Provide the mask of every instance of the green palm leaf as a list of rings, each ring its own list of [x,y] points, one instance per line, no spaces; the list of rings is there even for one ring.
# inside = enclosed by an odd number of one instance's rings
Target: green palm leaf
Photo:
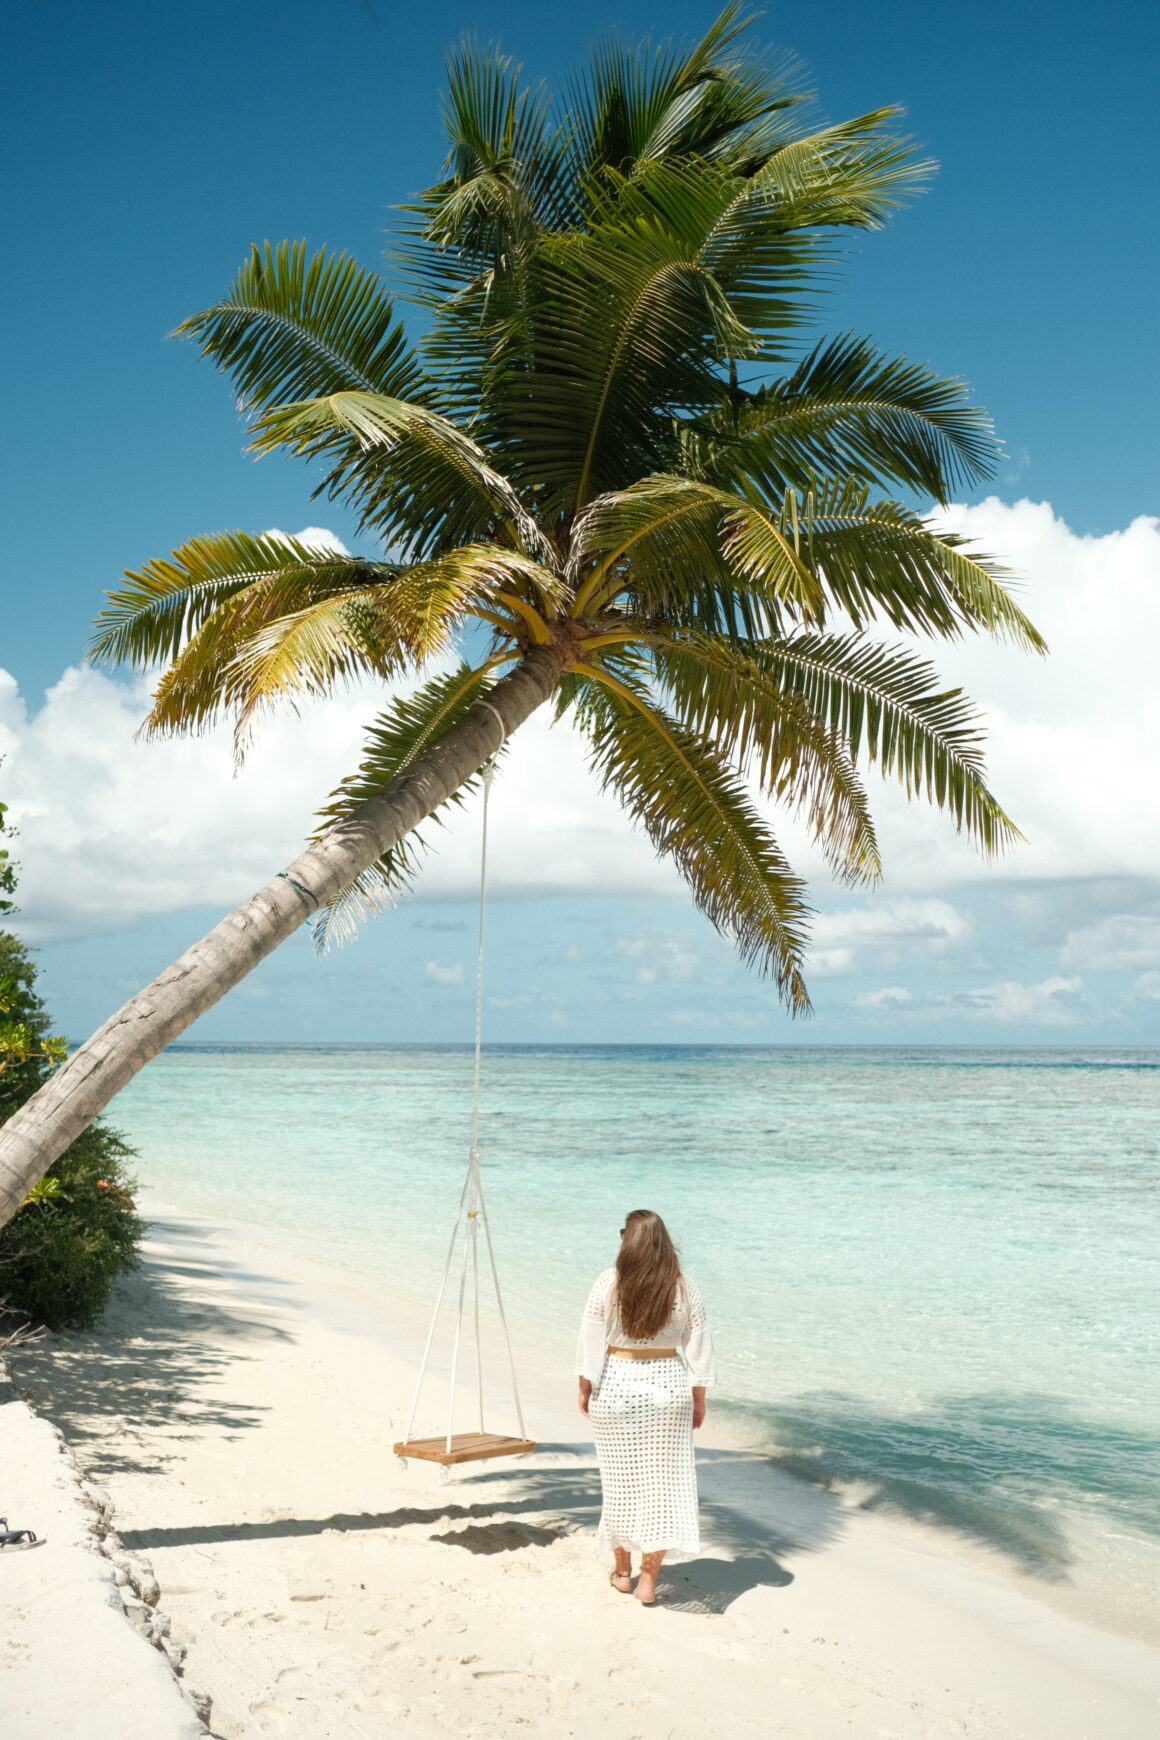
[[[592,765],[601,781],[645,829],[659,853],[672,859],[691,889],[695,901],[718,930],[732,938],[744,960],[773,976],[788,1006],[802,1013],[810,1007],[801,972],[808,915],[802,883],[793,873],[771,833],[749,802],[741,783],[706,739],[688,730],[653,701],[632,679],[580,666],[592,685],[577,707],[577,720],[592,744]]]
[[[752,394],[738,394],[690,436],[689,458],[703,467],[703,474],[725,487],[757,486],[767,498],[780,499],[787,487],[806,492],[819,476],[855,476],[871,486],[896,482],[945,502],[955,484],[974,482],[992,473],[999,452],[987,414],[967,401],[963,382],[938,376],[930,368],[886,355],[864,339],[848,334],[820,342],[789,376]]]
[[[574,524],[571,572],[578,589],[573,611],[577,614],[623,595],[633,616],[658,615],[704,627],[762,635],[778,628],[784,615],[804,621],[820,620],[826,605],[825,591],[803,547],[794,497],[777,513],[764,504],[689,478],[658,475],[592,502]]]
[[[445,178],[402,209],[406,216],[399,252],[409,285],[419,303],[438,308],[474,285],[494,294],[496,282],[517,269],[519,260],[544,227],[558,227],[565,219],[567,180],[562,174],[563,141],[550,120],[551,100],[545,89],[525,86],[520,66],[511,57],[468,41],[447,58],[448,91],[442,114],[449,144]]]
[[[95,663],[127,663],[141,669],[175,659],[195,636],[212,627],[215,646],[223,650],[240,633],[253,632],[260,620],[306,607],[317,600],[357,592],[386,580],[399,571],[394,566],[328,550],[280,534],[231,532],[192,540],[172,552],[169,559],[152,560],[139,571],[126,571],[124,586],[108,594],[108,603],[96,620],[88,654]]]
[[[194,339],[222,371],[232,375],[241,406],[250,410],[351,389],[408,399],[423,393],[422,371],[378,277],[362,269],[350,257],[321,250],[308,257],[304,241],[252,248],[251,256],[222,300],[182,322],[174,335]]]
[[[894,110],[884,109],[784,144],[750,175],[722,180],[722,204],[699,249],[698,262],[718,284],[738,322],[761,342],[766,360],[783,353],[786,339],[812,313],[812,300],[835,259],[834,229],[876,227],[916,189],[931,167],[915,160],[910,142],[891,132]]]
[[[595,50],[587,75],[572,85],[569,105],[575,120],[571,171],[582,188],[606,173],[629,174],[649,160],[697,157],[743,173],[765,158],[783,137],[787,113],[805,100],[789,86],[800,67],[788,57],[768,61],[735,50],[749,22],[739,4],[729,4],[699,42],[686,50],[668,43],[654,50],[610,39]]]
[[[340,679],[374,668],[381,674],[407,665],[414,668],[446,652],[459,633],[490,610],[497,625],[504,605],[516,602],[512,591],[526,584],[551,596],[559,584],[551,574],[513,552],[494,547],[468,545],[430,561],[410,565],[382,585],[335,598],[322,600],[263,625],[239,648],[229,668],[230,698],[243,733],[256,709],[302,693],[322,694]],[[508,614],[506,621],[513,639],[522,629],[522,618]],[[373,668],[370,661],[376,656],[383,662]]]
[[[398,540],[412,556],[450,547],[467,539],[503,533],[517,548],[537,557],[551,555],[551,544],[511,483],[497,471],[482,448],[451,422],[422,406],[368,393],[342,392],[269,411],[256,424],[252,447],[261,454],[282,446],[308,457],[322,456],[338,460],[325,485],[332,495],[344,497],[359,510],[364,527]]]
[[[643,471],[657,470],[673,439],[667,418],[692,409],[703,410],[718,402],[722,390],[717,368],[723,358],[751,354],[755,343],[699,256],[705,239],[733,194],[734,180],[708,165],[658,163],[649,166],[634,180],[613,185],[588,232],[544,237],[529,270],[523,324],[498,357],[488,407],[488,438],[516,482],[545,491],[545,512],[569,514],[603,491],[624,486]]]
[[[843,740],[854,759],[864,753],[883,773],[898,778],[910,796],[922,795],[950,813],[958,828],[974,837],[986,853],[1000,852],[1022,837],[984,783],[983,742],[978,713],[961,689],[942,689],[933,666],[910,651],[867,643],[860,635],[830,636],[804,634],[748,649],[748,657],[782,692],[800,697],[815,716]]]
[[[572,613],[580,617],[614,600],[622,601],[631,617],[685,620],[694,615],[703,627],[763,635],[780,625],[782,613],[796,600],[817,601],[817,584],[793,546],[762,508],[711,485],[684,477],[656,475],[592,501],[574,523],[568,574],[577,591]],[[726,546],[730,530],[739,535],[749,564],[746,574],[729,559]],[[765,518],[766,566],[760,572],[756,546],[760,540],[758,522]]]
[[[805,561],[819,578],[832,604],[860,628],[881,614],[899,629],[954,637],[965,628],[983,629],[1031,651],[1046,652],[1046,643],[1000,581],[1001,569],[954,534],[935,532],[921,516],[890,500],[873,500],[859,479],[836,479],[817,490],[791,496],[781,518],[786,531],[796,526]]]
[[[788,685],[736,645],[708,634],[688,634],[677,637],[654,636],[649,643],[660,683],[685,728],[711,743],[743,773],[754,773],[762,792],[804,814],[815,838],[838,873],[847,881],[877,879],[882,867],[869,804],[846,741],[831,721],[815,712],[800,688]]]
[[[318,832],[355,816],[363,804],[401,774],[422,749],[436,741],[484,695],[494,678],[494,660],[477,668],[464,663],[428,681],[412,694],[399,698],[368,728],[364,755],[357,772],[344,780],[319,813],[323,826]],[[394,903],[410,886],[426,846],[416,832],[380,858],[315,917],[311,924],[315,943],[320,952],[353,936],[359,921]],[[457,807],[477,785],[471,779],[448,803]],[[446,805],[433,813],[435,821],[450,806]]]

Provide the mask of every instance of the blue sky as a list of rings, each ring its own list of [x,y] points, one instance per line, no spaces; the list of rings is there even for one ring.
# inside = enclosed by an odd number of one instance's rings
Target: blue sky
[[[996,758],[1041,826],[1028,857],[985,876],[942,850],[937,824],[897,822],[898,857],[882,891],[868,899],[819,886],[818,1020],[802,1035],[788,1031],[768,988],[744,973],[673,889],[650,880],[636,844],[610,845],[599,897],[572,883],[501,880],[496,922],[494,1034],[503,1038],[888,1039],[1129,1041],[1157,1038],[1160,898],[1138,809],[1156,804],[1142,743],[1152,716],[1096,705],[1080,622],[1094,599],[1104,628],[1152,629],[1156,552],[1127,529],[1157,508],[1155,292],[1160,256],[1155,193],[1157,11],[1141,3],[1074,9],[1029,4],[934,8],[895,4],[781,5],[758,24],[758,37],[801,54],[830,118],[897,100],[911,130],[943,167],[931,190],[885,232],[857,240],[824,318],[967,377],[995,417],[1008,454],[991,494],[1052,505],[1048,520],[982,519],[972,525],[1020,547],[1032,606],[1063,613],[1075,675],[994,675]],[[310,501],[308,476],[292,463],[249,461],[226,384],[165,332],[223,288],[253,239],[301,236],[377,261],[389,207],[437,174],[442,51],[465,29],[500,39],[535,74],[555,80],[600,31],[696,32],[712,11],[688,4],[588,11],[564,5],[392,8],[377,0],[78,5],[48,0],[6,14],[8,268],[0,288],[8,344],[4,471],[7,499],[0,662],[19,686],[7,767],[23,832],[24,906],[59,1017],[77,1037],[220,912],[283,841],[289,852],[322,791],[298,789],[283,768],[284,812],[236,846],[236,878],[155,872],[143,894],[111,837],[133,832],[146,877],[154,848],[196,864],[211,824],[183,846],[179,814],[129,816],[127,710],[85,690],[102,728],[85,727],[79,690],[45,708],[44,695],[80,657],[91,618],[120,571],[201,531],[324,524],[354,542],[343,516]],[[465,932],[423,926],[464,923],[468,836],[459,872],[321,965],[296,943],[199,1027],[202,1037],[454,1038],[466,1031]],[[1075,689],[1095,706],[1090,780],[1112,784],[1068,824],[1068,798],[1036,809],[1065,739]],[[210,818],[235,801],[225,757],[181,764],[198,788],[189,810]],[[96,863],[113,893],[99,914],[82,884]],[[125,809],[79,822],[88,792]],[[921,901],[940,902],[958,918],[922,916]],[[998,667],[974,662],[986,690]]]

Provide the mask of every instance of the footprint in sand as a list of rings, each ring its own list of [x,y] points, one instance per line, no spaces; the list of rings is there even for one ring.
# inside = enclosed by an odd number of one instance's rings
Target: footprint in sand
[[[472,1669],[472,1678],[479,1683],[481,1690],[501,1694],[515,1694],[524,1708],[518,1710],[510,1707],[504,1712],[509,1721],[523,1721],[530,1717],[546,1715],[551,1703],[551,1694],[546,1676],[513,1669],[484,1669]]]

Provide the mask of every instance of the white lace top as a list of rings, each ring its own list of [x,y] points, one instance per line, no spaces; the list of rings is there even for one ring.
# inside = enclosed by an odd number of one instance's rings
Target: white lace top
[[[684,1275],[678,1283],[672,1320],[653,1336],[643,1340],[626,1337],[618,1322],[615,1294],[616,1270],[610,1267],[598,1277],[591,1291],[581,1324],[576,1361],[577,1374],[597,1385],[602,1374],[608,1346],[640,1347],[674,1347],[679,1350],[689,1371],[692,1386],[702,1386],[714,1382],[716,1378],[713,1344],[700,1293],[695,1283]]]

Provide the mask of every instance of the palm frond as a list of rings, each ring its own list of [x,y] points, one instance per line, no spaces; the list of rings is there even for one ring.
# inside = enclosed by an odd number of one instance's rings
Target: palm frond
[[[733,181],[711,166],[660,163],[614,189],[588,232],[544,237],[527,277],[526,316],[513,347],[489,380],[489,439],[518,483],[542,491],[545,513],[569,515],[598,493],[623,486],[646,471],[659,470],[672,441],[670,418],[691,410],[704,410],[720,399],[719,364],[723,358],[751,354],[755,342],[698,256],[706,236],[731,196]]]
[[[771,59],[735,50],[750,23],[738,3],[726,6],[700,41],[685,49],[666,43],[654,49],[611,39],[597,46],[586,74],[572,84],[569,107],[574,120],[572,170],[581,187],[607,173],[630,175],[644,162],[698,157],[744,173],[770,153],[783,136],[786,114],[806,99],[791,87],[801,68],[789,56]]]
[[[874,880],[881,874],[881,860],[867,797],[844,738],[829,720],[818,716],[800,690],[785,685],[735,643],[704,633],[666,637],[653,634],[648,641],[658,678],[684,726],[710,743],[743,773],[755,772],[761,791],[803,814],[834,870],[846,880]]]
[[[94,626],[88,657],[95,663],[128,663],[142,670],[177,657],[190,640],[224,613],[231,624],[248,623],[251,630],[264,613],[278,614],[301,608],[316,600],[357,592],[394,576],[396,567],[319,547],[281,534],[229,532],[189,541],[172,552],[170,558],[152,560],[139,571],[126,571],[124,586],[112,591]]]
[[[789,494],[781,519],[787,530],[796,525],[804,560],[819,579],[830,602],[860,628],[881,615],[901,630],[952,637],[971,627],[1001,636],[1029,651],[1046,652],[1046,643],[1002,583],[1003,569],[954,534],[936,532],[923,517],[894,501],[872,498],[860,479],[835,479],[815,490]]]
[[[950,814],[958,829],[972,836],[986,853],[1000,852],[1022,837],[985,784],[982,735],[978,712],[960,688],[943,689],[933,665],[909,651],[868,642],[860,635],[814,635],[809,633],[746,648],[746,656],[780,691],[803,700],[813,715],[844,742],[853,760],[864,754],[883,774],[899,780],[909,796],[923,796]]]
[[[308,257],[305,242],[284,242],[275,247],[268,242],[255,247],[223,299],[182,322],[174,336],[190,338],[233,380],[242,409],[251,410],[346,390],[357,390],[411,400],[423,394],[423,374],[379,278],[346,255],[321,250]]]
[[[810,1007],[800,966],[806,945],[808,912],[803,884],[792,871],[773,836],[748,799],[741,782],[706,739],[684,727],[629,678],[581,666],[592,685],[577,705],[576,719],[592,744],[592,764],[605,789],[612,790],[633,818],[644,827],[658,852],[672,859],[689,886],[697,904],[719,931],[733,939],[743,960],[774,976],[783,999],[796,1014]]]
[[[713,486],[683,477],[656,475],[645,478],[623,490],[596,497],[573,522],[567,576],[576,592],[573,614],[582,615],[604,600],[627,590],[647,611],[664,610],[687,598],[698,580],[728,591],[735,588],[736,578],[722,550],[722,527],[727,513],[736,505],[736,498]]]
[[[466,39],[447,59],[448,90],[442,112],[449,145],[444,178],[401,209],[406,219],[398,251],[407,281],[418,303],[437,309],[476,285],[493,298],[497,282],[517,269],[519,259],[544,227],[559,227],[565,218],[566,183],[561,175],[563,145],[551,121],[551,98],[545,88],[525,85],[520,64],[494,47],[486,47]]]
[[[406,574],[387,586],[378,586],[337,598],[324,598],[265,622],[241,641],[222,673],[221,704],[235,715],[235,744],[239,756],[258,712],[301,697],[326,695],[341,683],[371,672],[386,677],[409,667],[416,656],[404,632],[409,625],[392,606]],[[182,679],[186,663],[195,683],[203,660],[201,647],[192,647],[193,656],[176,661],[159,688],[150,724],[153,731],[171,730],[184,723],[188,702]]]
[[[928,367],[886,355],[867,340],[844,334],[820,342],[789,376],[751,394],[738,393],[686,436],[689,458],[702,474],[729,489],[758,488],[767,499],[779,500],[787,488],[806,492],[818,477],[850,476],[879,487],[895,482],[945,502],[956,483],[970,483],[990,475],[1000,452],[989,417],[967,399],[964,382],[939,376]]]
[[[593,501],[573,526],[572,573],[577,589],[576,611],[598,598],[626,594],[632,614],[666,616],[674,620],[762,635],[779,626],[784,615],[809,621],[823,610],[825,599],[818,580],[803,557],[794,516],[789,512],[775,514],[764,505],[691,478],[657,475]]]
[[[477,668],[465,663],[428,681],[412,694],[397,699],[368,729],[363,757],[357,772],[343,781],[319,813],[323,825],[315,837],[356,814],[364,803],[400,775],[421,751],[462,718],[494,681],[493,662]],[[335,897],[312,921],[313,940],[320,951],[351,938],[360,920],[397,901],[415,878],[426,842],[414,831]],[[452,807],[458,807],[479,783],[473,776],[431,817],[437,822]]]
[[[355,939],[362,924],[397,905],[409,892],[419,871],[423,843],[416,834],[394,847],[366,871],[356,878],[310,918],[309,927],[315,952],[322,955]]]
[[[915,191],[932,166],[916,161],[910,142],[892,132],[893,109],[883,109],[782,145],[749,177],[730,179],[729,196],[704,238],[697,261],[716,281],[739,323],[761,341],[764,361],[782,354],[785,339],[810,317],[822,277],[833,269],[840,229],[876,227]]]
[[[334,599],[324,599],[263,625],[238,650],[229,668],[230,694],[242,736],[257,710],[303,693],[323,695],[340,679],[366,669],[371,656],[392,654],[392,668],[416,667],[446,652],[454,638],[482,612],[495,622],[495,607],[512,603],[512,592],[525,586],[537,596],[555,598],[560,584],[552,574],[514,552],[495,547],[467,545],[436,559],[402,568],[386,585]],[[524,618],[508,609],[512,642],[523,632]]]
[[[552,556],[549,541],[508,480],[497,471],[482,448],[453,423],[422,406],[363,392],[343,392],[268,411],[255,426],[253,448],[260,453],[284,447],[308,457],[323,456],[338,460],[324,486],[332,495],[344,498],[359,510],[363,524],[399,541],[410,555],[429,553],[468,540],[504,532],[514,546],[539,559]],[[357,460],[349,458],[352,444]]]
[[[788,228],[850,227],[875,229],[919,190],[934,171],[933,162],[915,158],[913,141],[893,131],[900,109],[886,106],[785,142],[749,177],[720,221],[706,249],[706,259],[725,281],[728,275],[727,259],[755,227],[762,228],[771,216]]]

